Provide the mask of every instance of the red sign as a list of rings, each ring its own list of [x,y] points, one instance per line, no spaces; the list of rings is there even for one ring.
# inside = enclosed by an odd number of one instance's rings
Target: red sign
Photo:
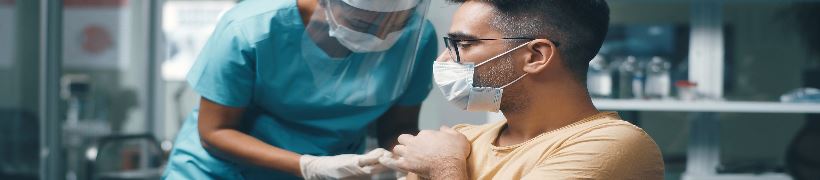
[[[128,0],[64,0],[64,6],[67,7],[120,7],[125,6],[128,2]]]

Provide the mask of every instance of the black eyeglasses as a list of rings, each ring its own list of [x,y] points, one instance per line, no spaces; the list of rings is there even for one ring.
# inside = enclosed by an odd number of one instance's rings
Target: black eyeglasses
[[[538,38],[516,37],[507,38],[487,39],[456,39],[448,37],[443,37],[444,43],[451,57],[455,57],[457,64],[461,62],[460,58],[459,49],[460,42],[471,41],[476,41],[497,40],[526,40],[545,39],[543,38]],[[551,41],[557,46],[559,46],[559,43],[555,41]]]

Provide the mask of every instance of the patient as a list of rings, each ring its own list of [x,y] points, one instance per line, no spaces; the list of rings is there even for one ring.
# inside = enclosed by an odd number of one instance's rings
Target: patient
[[[445,97],[459,108],[470,111],[502,111],[507,120],[481,125],[457,125],[452,128],[443,127],[438,131],[422,131],[416,136],[406,134],[398,137],[400,144],[394,148],[391,155],[380,158],[381,164],[413,173],[407,178],[417,177],[435,179],[663,179],[664,165],[658,147],[643,130],[624,121],[614,112],[599,112],[592,103],[585,86],[588,63],[597,53],[606,35],[609,19],[609,8],[604,0],[450,0],[461,4],[455,15],[445,43],[448,49],[434,63],[434,76]]]

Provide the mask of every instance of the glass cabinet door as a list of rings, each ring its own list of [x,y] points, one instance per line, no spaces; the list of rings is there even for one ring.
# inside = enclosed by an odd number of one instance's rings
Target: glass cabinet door
[[[63,137],[61,150],[64,154],[65,179],[83,179],[99,177],[100,174],[126,171],[139,172],[151,168],[141,167],[157,163],[153,162],[132,162],[136,161],[148,161],[140,148],[149,148],[153,146],[124,146],[132,149],[110,149],[115,146],[102,145],[103,140],[126,135],[140,135],[151,134],[153,113],[149,107],[153,106],[152,93],[156,75],[152,56],[150,32],[151,24],[150,6],[152,1],[130,0],[62,0],[61,58],[60,95],[60,120]],[[146,172],[145,176],[157,175],[158,173]],[[114,140],[114,144],[127,142]]]
[[[38,19],[39,5],[38,1],[19,0],[0,0],[0,124],[0,175],[0,179],[38,179],[39,170],[40,128],[39,118],[41,111],[38,94],[39,86],[39,48]]]

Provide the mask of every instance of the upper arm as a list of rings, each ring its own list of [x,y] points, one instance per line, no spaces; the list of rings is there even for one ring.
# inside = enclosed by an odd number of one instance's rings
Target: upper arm
[[[201,96],[199,108],[198,123],[198,129],[203,146],[207,147],[210,134],[220,129],[237,129],[244,107],[248,105],[250,101],[255,78],[255,70],[253,61],[248,54],[250,50],[250,46],[241,30],[228,19],[222,19],[209,39],[189,72],[187,79],[192,88]]]
[[[593,131],[568,141],[556,152],[547,157],[522,179],[543,179],[547,177],[554,179],[663,179],[663,162],[659,151],[653,140],[640,129],[632,127],[613,127],[606,130]]]
[[[197,125],[200,136],[200,140],[203,142],[202,145],[207,147],[207,141],[210,136],[210,133],[221,129],[238,129],[241,120],[241,116],[245,109],[239,108],[230,107],[218,104],[204,97],[203,96],[200,100],[199,112]]]

